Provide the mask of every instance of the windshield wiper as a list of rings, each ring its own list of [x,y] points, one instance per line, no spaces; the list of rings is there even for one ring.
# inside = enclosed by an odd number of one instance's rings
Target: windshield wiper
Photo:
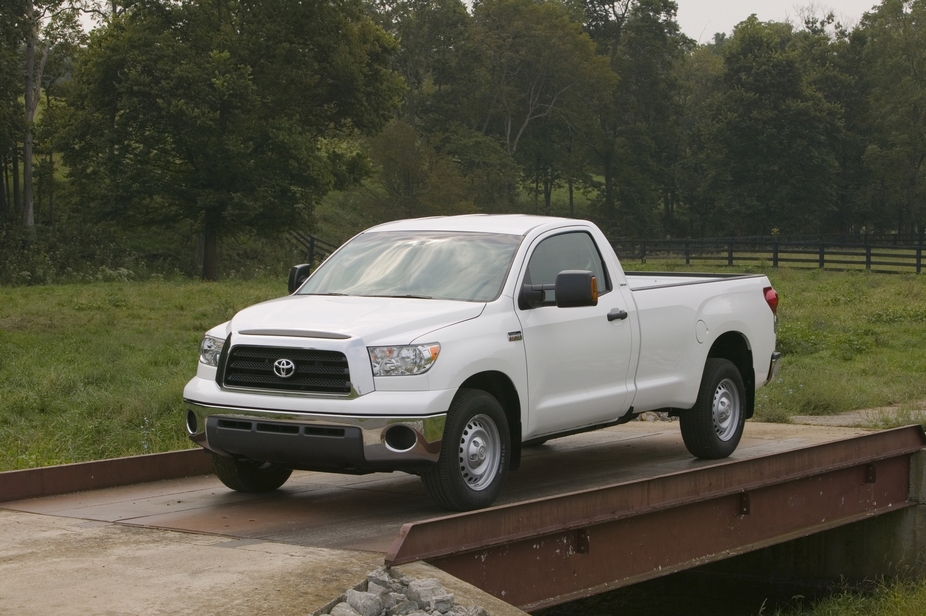
[[[366,297],[396,298],[401,298],[424,299],[434,299],[430,296],[411,294],[403,294],[401,295],[370,295]]]

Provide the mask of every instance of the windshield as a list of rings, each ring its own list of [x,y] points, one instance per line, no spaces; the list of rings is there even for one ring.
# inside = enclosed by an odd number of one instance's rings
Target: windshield
[[[406,231],[402,232],[373,232],[360,235],[342,247],[320,267],[299,290],[298,294],[327,294],[361,296],[406,297],[486,302],[494,300],[499,296],[516,250],[523,237],[515,235],[480,233]]]

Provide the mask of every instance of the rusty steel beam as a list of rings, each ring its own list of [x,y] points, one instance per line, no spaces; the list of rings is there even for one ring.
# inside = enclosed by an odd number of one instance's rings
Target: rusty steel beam
[[[530,611],[584,597],[782,542],[908,506],[910,455],[926,446],[926,434],[917,426],[886,431],[752,459],[732,461],[651,478],[403,525],[385,561],[388,566],[422,559],[512,604]]]
[[[193,449],[85,462],[12,471],[0,472],[0,502],[5,502],[141,483],[146,482],[208,474],[212,472],[210,455],[198,447]]]

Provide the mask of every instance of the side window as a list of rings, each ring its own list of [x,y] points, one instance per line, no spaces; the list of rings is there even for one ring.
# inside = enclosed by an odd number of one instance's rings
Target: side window
[[[523,284],[553,284],[561,270],[584,270],[591,271],[598,281],[599,294],[604,294],[611,290],[611,284],[599,252],[591,236],[584,232],[569,232],[550,237],[542,241],[535,249],[529,261]]]

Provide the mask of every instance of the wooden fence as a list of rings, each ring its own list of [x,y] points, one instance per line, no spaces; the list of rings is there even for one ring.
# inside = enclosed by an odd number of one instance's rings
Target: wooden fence
[[[315,265],[317,260],[319,262],[323,260],[338,248],[337,245],[327,242],[313,235],[299,231],[289,231],[284,234],[287,240],[305,254],[305,262]]]
[[[684,260],[685,264],[700,263],[711,265],[728,265],[765,264],[774,267],[825,268],[847,270],[866,270],[882,273],[922,273],[924,239],[922,234],[916,236],[862,236],[859,242],[844,237],[805,239],[769,237],[753,238],[725,238],[646,240],[612,240],[612,245],[622,261],[656,259],[673,259]]]

